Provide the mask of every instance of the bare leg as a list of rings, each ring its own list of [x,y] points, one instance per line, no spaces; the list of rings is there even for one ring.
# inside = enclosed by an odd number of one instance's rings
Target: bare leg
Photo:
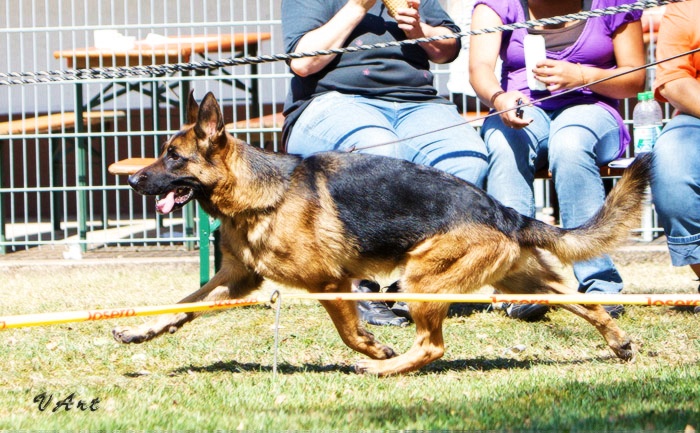
[[[694,272],[697,277],[700,278],[700,263],[696,264],[691,264],[690,266],[691,268]]]

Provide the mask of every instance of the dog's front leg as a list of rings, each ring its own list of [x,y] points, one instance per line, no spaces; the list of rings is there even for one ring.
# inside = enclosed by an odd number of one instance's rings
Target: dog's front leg
[[[212,279],[198,290],[183,299],[178,303],[207,302],[229,299],[244,296],[259,287],[262,280],[256,276],[232,272],[230,268],[224,265],[222,269],[216,273]],[[201,314],[201,312],[187,312],[162,315],[151,321],[137,326],[115,327],[112,332],[114,338],[120,343],[141,343],[152,339],[166,332],[174,333],[186,323],[191,321]]]
[[[394,357],[397,355],[392,348],[378,342],[373,335],[362,327],[359,320],[356,303],[353,301],[320,301],[330,316],[343,342],[349,347],[374,359],[385,359]]]

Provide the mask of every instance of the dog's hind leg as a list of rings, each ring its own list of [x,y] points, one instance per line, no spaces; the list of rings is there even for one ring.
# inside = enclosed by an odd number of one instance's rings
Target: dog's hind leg
[[[400,284],[401,288],[408,293],[432,293],[439,294],[472,292],[497,279],[510,267],[517,256],[518,246],[501,233],[486,227],[476,227],[472,226],[444,234],[434,236],[410,252]],[[411,302],[409,305],[410,313],[416,325],[416,338],[410,350],[400,356],[386,360],[360,360],[355,367],[358,372],[383,376],[402,373],[416,370],[442,357],[445,352],[442,326],[449,308],[449,303],[431,302]]]
[[[538,251],[534,251],[530,254],[524,254],[514,271],[498,282],[493,284],[499,292],[515,294],[566,294],[574,292],[563,283],[561,276],[555,272]],[[559,304],[560,307],[569,311],[586,320],[596,328],[606,341],[608,345],[619,358],[626,361],[634,358],[635,352],[631,341],[624,331],[619,328],[617,324],[601,305],[584,304]]]
[[[261,277],[249,273],[242,267],[228,261],[224,260],[222,268],[213,276],[211,280],[199,289],[181,300],[177,303],[206,302],[238,298],[246,295],[259,287],[262,281]],[[164,333],[174,333],[186,323],[191,321],[203,313],[200,312],[186,312],[161,315],[149,322],[135,326],[115,327],[112,332],[113,336],[118,342],[127,343],[141,343],[152,339]]]
[[[387,346],[380,343],[375,339],[374,335],[361,326],[355,301],[334,301],[324,300],[319,302],[321,302],[331,318],[343,342],[350,348],[356,351],[364,354],[374,359],[384,359],[396,356],[394,350]],[[337,290],[340,292],[349,292],[351,282],[348,280],[341,283]],[[326,287],[326,290],[337,291],[331,287]]]
[[[441,303],[411,303],[410,310],[416,325],[416,338],[412,347],[405,353],[393,358],[385,360],[359,360],[355,368],[357,372],[384,376],[414,371],[442,357],[444,353],[444,343],[442,331],[442,324],[449,308],[449,304]]]
[[[621,330],[615,321],[601,305],[585,304],[562,304],[561,307],[583,318],[594,326],[598,330],[617,357],[625,361],[630,361],[634,359],[636,353],[631,340],[623,330]]]

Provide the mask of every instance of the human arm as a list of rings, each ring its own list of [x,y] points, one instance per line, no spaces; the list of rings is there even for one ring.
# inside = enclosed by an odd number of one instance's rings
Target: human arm
[[[694,78],[688,77],[684,77],[666,83],[660,86],[658,90],[661,95],[676,109],[685,114],[691,115],[700,118],[700,82]]]
[[[446,35],[454,33],[450,29],[440,26],[435,27],[421,21],[420,12],[420,0],[408,0],[408,8],[398,8],[395,18],[400,29],[403,30],[408,39],[415,39]],[[421,43],[419,44],[427,54],[430,61],[440,64],[449,62],[455,59],[459,50],[459,44],[457,39],[452,38],[434,41],[429,43]]]
[[[377,0],[349,0],[330,20],[323,25],[306,33],[298,42],[294,51],[296,53],[338,48],[342,47],[357,25],[362,21],[368,10],[372,8]],[[308,57],[293,59],[289,62],[290,69],[296,74],[303,77],[311,75],[320,71],[330,63],[337,55],[329,55]]]
[[[343,47],[355,29],[365,17],[367,13],[375,4],[377,0],[348,0],[346,4],[332,17],[325,23],[303,35],[292,49],[294,53],[333,49]],[[421,21],[419,9],[420,0],[408,0],[409,7],[398,10],[395,18],[399,27],[408,38],[414,38],[429,37],[453,33],[447,27],[433,26]],[[460,46],[457,39],[446,39],[427,43],[420,44],[430,60],[436,63],[443,63],[451,61],[457,56]],[[327,55],[301,58],[291,60],[289,64],[292,71],[297,75],[304,77],[320,72],[337,57],[333,55]]]
[[[500,111],[516,106],[519,98],[524,103],[528,103],[529,99],[518,90],[505,92],[501,87],[500,83],[494,72],[499,55],[502,39],[501,33],[497,32],[471,36],[469,54],[469,64],[470,82],[480,100],[490,107]],[[503,21],[494,10],[485,5],[477,5],[472,13],[471,29],[475,30],[503,25]],[[515,109],[500,114],[501,118],[506,125],[513,128],[522,128],[528,125],[532,120],[528,119],[520,119],[515,114]]]
[[[654,84],[655,96],[662,101],[667,101],[679,111],[693,116],[700,117],[700,83],[697,79],[700,75],[698,67],[697,54],[678,56],[678,55],[700,47],[700,37],[696,28],[697,19],[700,14],[700,8],[692,3],[668,5],[658,35],[656,58],[664,61],[657,66],[656,79]]]
[[[637,21],[624,24],[614,33],[612,38],[614,53],[617,65],[617,69],[608,69],[582,65],[575,63],[547,59],[539,63],[533,70],[535,77],[546,84],[549,91],[553,91],[583,86],[596,81],[619,75],[615,78],[609,79],[588,87],[594,92],[610,98],[621,99],[632,97],[644,90],[646,74],[643,69],[625,74],[623,73],[643,65],[645,60],[641,23]]]

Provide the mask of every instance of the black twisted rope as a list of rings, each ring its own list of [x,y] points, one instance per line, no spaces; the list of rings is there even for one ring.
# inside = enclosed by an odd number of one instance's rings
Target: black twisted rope
[[[485,115],[473,118],[451,125],[437,129],[432,129],[428,131],[411,136],[391,141],[368,145],[351,147],[347,152],[353,152],[390,145],[417,138],[437,132],[469,124],[477,121],[481,121],[493,116],[497,116],[507,112],[516,110],[524,106],[535,106],[535,104],[570,93],[575,92],[587,87],[644,69],[681,57],[700,52],[700,47],[692,50],[674,55],[673,56],[649,63],[603,78],[581,85],[567,89],[559,93],[543,97],[537,100],[532,100],[527,104],[516,106],[498,111],[494,110]]]
[[[640,10],[672,3],[682,2],[687,0],[641,0],[634,3],[537,20],[533,20],[494,27],[425,38],[389,42],[309,52],[279,54],[232,58],[185,63],[123,67],[88,68],[84,69],[0,73],[0,84],[4,86],[95,79],[117,79],[138,76],[162,76],[180,72],[201,71],[226,67],[284,61],[300,58],[349,53],[383,48],[432,42],[440,40],[461,38],[465,36],[486,34],[547,25],[558,24],[636,10]]]

